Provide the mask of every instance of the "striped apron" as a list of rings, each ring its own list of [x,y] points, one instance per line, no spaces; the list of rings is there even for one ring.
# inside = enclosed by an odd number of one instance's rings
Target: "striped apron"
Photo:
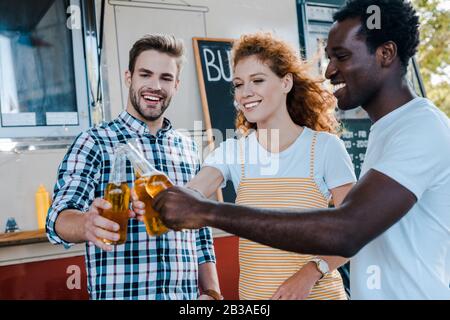
[[[239,238],[239,258],[240,266],[239,295],[241,300],[249,300],[270,299],[282,283],[298,271],[315,256],[309,255],[303,255],[276,249],[243,238]],[[237,192],[236,204],[264,208],[296,208],[300,209],[323,208],[328,208],[328,201],[321,192],[314,180],[314,151],[317,136],[316,132],[312,138],[310,157],[310,175],[306,178],[246,178],[243,154],[242,142],[240,142],[241,152],[241,180]],[[334,271],[316,283],[309,296],[308,300],[347,299],[341,277],[338,271]]]

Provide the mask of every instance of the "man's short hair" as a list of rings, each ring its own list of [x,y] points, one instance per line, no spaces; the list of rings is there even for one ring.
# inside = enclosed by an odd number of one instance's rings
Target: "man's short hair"
[[[361,22],[360,35],[365,37],[369,52],[374,53],[379,46],[388,41],[393,41],[397,46],[397,53],[405,72],[410,59],[416,53],[419,42],[419,19],[415,10],[409,2],[404,0],[347,0],[344,6],[337,11],[333,17],[334,21],[340,22],[349,18],[360,18]],[[381,28],[368,29],[367,20],[374,12],[367,13],[367,8],[373,5],[379,6],[380,14]]]
[[[184,53],[185,51],[183,41],[174,37],[173,35],[157,35],[147,35],[135,42],[129,53],[129,65],[128,70],[133,74],[137,58],[143,51],[152,50],[167,54],[172,57],[176,58],[176,62],[178,71],[177,77],[179,75],[183,65],[184,61]]]

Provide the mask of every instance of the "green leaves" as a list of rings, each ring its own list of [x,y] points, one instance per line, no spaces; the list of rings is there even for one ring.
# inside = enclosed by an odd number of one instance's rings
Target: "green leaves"
[[[420,18],[421,26],[420,30],[421,34],[421,40],[417,56],[420,67],[420,71],[423,78],[428,98],[429,98],[440,108],[450,116],[450,54],[449,45],[450,33],[450,10],[448,6],[444,6],[444,0],[411,0],[418,13]]]

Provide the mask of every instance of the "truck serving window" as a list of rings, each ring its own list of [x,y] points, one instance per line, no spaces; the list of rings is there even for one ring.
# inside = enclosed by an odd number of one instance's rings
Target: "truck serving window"
[[[66,137],[73,136],[89,126],[89,105],[86,81],[86,66],[84,56],[80,3],[76,1],[46,0],[38,1],[23,1],[5,0],[0,6],[0,138],[55,137]]]

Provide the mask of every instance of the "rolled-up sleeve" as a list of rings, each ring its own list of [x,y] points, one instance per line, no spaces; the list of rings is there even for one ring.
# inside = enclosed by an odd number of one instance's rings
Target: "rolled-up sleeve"
[[[198,265],[209,262],[216,263],[215,253],[213,243],[212,229],[209,227],[204,227],[196,230],[196,242]],[[193,141],[192,145],[192,149],[196,155],[195,160],[194,158],[193,164],[195,167],[195,171],[197,175],[201,168],[200,161],[200,155],[199,155],[197,146]]]
[[[57,180],[54,188],[54,192],[52,204],[48,212],[46,222],[46,231],[49,241],[54,244],[63,244],[66,249],[74,244],[65,241],[55,232],[55,223],[59,215],[63,210],[72,209],[78,210],[83,212],[87,211],[94,198],[94,193],[99,179],[101,162],[99,149],[92,137],[87,133],[81,133],[75,140],[64,157],[58,169]]]
[[[209,262],[215,263],[216,261],[215,253],[213,244],[212,229],[209,227],[205,227],[197,230],[197,239],[196,243],[197,249],[198,265]]]

